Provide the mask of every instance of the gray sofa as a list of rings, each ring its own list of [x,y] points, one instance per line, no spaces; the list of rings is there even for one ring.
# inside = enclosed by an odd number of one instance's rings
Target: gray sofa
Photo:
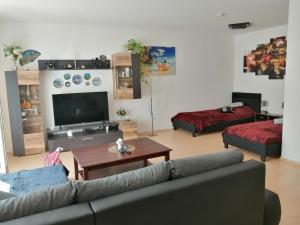
[[[0,201],[0,217],[14,217],[9,220],[4,218],[1,224],[14,225],[28,224],[33,225],[113,225],[121,224],[126,225],[202,225],[278,225],[280,220],[281,212],[279,197],[274,193],[265,189],[265,164],[252,160],[243,162],[243,154],[237,151],[230,151],[177,160],[173,160],[167,163],[162,163],[145,168],[110,177],[92,181],[67,183],[69,190],[64,193],[62,185],[60,190],[55,193],[55,187],[42,191],[41,198],[32,200],[32,198],[25,203],[19,203],[22,199],[11,198]],[[35,203],[41,212],[15,219],[18,210],[22,210],[22,205],[26,208]],[[52,203],[51,210],[45,210],[44,205]],[[12,210],[16,210],[14,214],[8,215]],[[8,205],[8,209],[3,209]]]

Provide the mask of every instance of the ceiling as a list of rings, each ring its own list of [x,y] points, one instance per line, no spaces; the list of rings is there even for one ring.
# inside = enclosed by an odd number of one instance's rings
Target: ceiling
[[[288,0],[47,0],[0,0],[0,21],[9,21],[68,24],[80,24],[84,25],[89,24],[105,26],[109,26],[164,29],[195,29],[228,30],[227,25],[231,23],[250,21],[253,25],[252,30],[257,30],[288,23]],[[228,15],[221,17],[216,17],[217,13],[225,13]]]

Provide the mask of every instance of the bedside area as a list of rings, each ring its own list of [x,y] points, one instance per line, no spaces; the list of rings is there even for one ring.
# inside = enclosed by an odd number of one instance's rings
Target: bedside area
[[[282,114],[266,113],[256,113],[255,116],[255,121],[262,121],[271,120],[279,118],[282,118],[283,116]]]

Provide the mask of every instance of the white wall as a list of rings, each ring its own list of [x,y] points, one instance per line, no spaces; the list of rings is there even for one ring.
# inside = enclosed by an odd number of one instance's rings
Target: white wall
[[[228,103],[233,89],[232,83],[233,77],[233,37],[228,34],[219,34],[206,31],[160,30],[142,30],[112,27],[108,28],[97,26],[80,26],[37,24],[5,23],[0,26],[0,44],[16,42],[25,48],[38,49],[42,54],[41,59],[64,59],[75,58],[90,59],[105,53],[109,58],[112,53],[121,51],[124,43],[131,38],[136,38],[146,45],[176,46],[177,74],[173,76],[153,77],[153,90],[155,123],[155,129],[164,129],[171,128],[170,117],[180,111],[185,111],[207,109],[217,107]],[[112,72],[108,70],[104,71],[91,71],[91,73],[102,78],[103,84],[99,89],[92,89],[96,91],[105,90],[109,92],[110,100],[110,114],[113,120],[115,116],[115,111],[118,106],[124,106],[129,112],[130,118],[137,120],[139,132],[149,131],[151,127],[149,109],[149,96],[147,87],[143,86],[143,98],[139,100],[116,101],[112,99]],[[63,72],[47,72],[43,74],[43,97],[46,101],[44,112],[46,116],[46,126],[53,125],[52,108],[50,97],[52,93],[60,93],[69,91],[80,92],[92,90],[83,86],[79,88],[56,90],[51,86],[54,78],[62,75]],[[1,77],[1,86],[3,86],[3,71],[11,69],[10,62],[1,55],[0,59]],[[6,136],[7,142],[9,142],[9,128],[7,112],[4,113]],[[1,91],[3,99],[5,97],[5,86]],[[29,67],[37,68],[36,62]]]
[[[254,32],[241,34],[235,36],[235,62],[234,85],[234,91],[253,92],[262,93],[262,100],[267,100],[268,102],[267,111],[274,113],[282,113],[282,109],[281,106],[284,99],[284,80],[269,80],[267,76],[257,76],[253,73],[243,73],[243,57],[252,50],[256,48],[258,44],[264,43],[268,43],[270,40],[270,38],[282,36],[287,36],[287,25],[275,27],[272,28]]]
[[[290,0],[289,4],[289,17],[288,34],[289,38],[288,47],[287,75],[285,83],[285,102],[284,115],[283,138],[283,149],[282,155],[286,158],[295,161],[300,162],[300,153],[299,148],[300,134],[299,130],[300,126],[300,116],[299,118],[300,107],[299,98],[300,94],[299,83],[300,85],[299,66],[299,58],[300,46],[299,42],[300,38],[300,33],[299,26],[300,16],[299,12],[300,6],[300,0]]]

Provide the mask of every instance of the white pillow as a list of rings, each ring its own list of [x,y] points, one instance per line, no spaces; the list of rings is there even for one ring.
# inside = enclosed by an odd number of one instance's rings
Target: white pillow
[[[283,118],[277,118],[273,120],[274,124],[283,124]]]
[[[233,107],[239,107],[244,106],[244,103],[242,102],[236,102],[232,103],[228,106]]]

